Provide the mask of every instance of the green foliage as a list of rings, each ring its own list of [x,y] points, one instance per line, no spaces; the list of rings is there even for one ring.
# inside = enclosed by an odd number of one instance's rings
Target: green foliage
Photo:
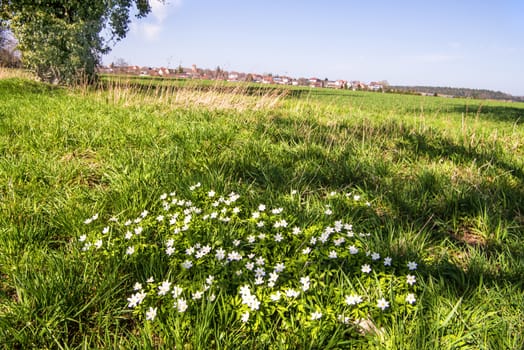
[[[36,1],[1,1],[0,6],[0,12],[18,40],[18,47],[22,54],[22,58],[25,65],[36,72],[40,79],[47,82],[71,84],[81,81],[92,80],[95,76],[95,67],[100,62],[101,56],[110,50],[110,44],[123,38],[127,33],[132,7],[136,5],[138,11],[137,16],[141,17],[150,12],[150,6],[148,0],[90,1],[54,1],[38,0]]]

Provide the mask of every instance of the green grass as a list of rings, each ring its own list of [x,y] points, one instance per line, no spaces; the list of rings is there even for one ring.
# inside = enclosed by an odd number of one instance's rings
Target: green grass
[[[498,349],[520,349],[524,347],[524,130],[524,104],[318,89],[265,90],[254,92],[251,87],[170,86],[166,83],[137,89],[125,84],[97,90],[83,89],[65,90],[22,79],[0,79],[0,344],[5,349],[50,348],[279,348]],[[107,255],[82,253],[78,237],[101,231],[110,217],[135,218],[145,209],[156,211],[161,193],[175,191],[180,199],[196,195],[188,188],[199,181],[204,192],[213,189],[220,194],[239,193],[247,217],[261,202],[271,207],[283,207],[289,221],[303,228],[323,227],[339,219],[373,235],[363,243],[368,250],[391,256],[397,262],[417,260],[417,303],[409,313],[396,307],[383,318],[375,308],[363,306],[364,318],[372,318],[382,329],[362,335],[357,326],[329,321],[329,314],[339,312],[334,300],[366,282],[370,297],[376,298],[373,279],[357,279],[350,265],[320,259],[310,272],[329,287],[319,288],[303,299],[305,312],[286,310],[282,317],[265,308],[268,317],[246,325],[240,321],[232,290],[218,289],[216,301],[193,306],[184,317],[164,316],[150,323],[126,307],[135,281],[156,275],[158,283],[166,273],[181,279],[181,273],[158,254],[142,254],[132,261],[108,249]],[[290,252],[308,242],[290,241],[287,247],[269,244],[263,254],[278,254],[283,259],[291,259]],[[153,251],[163,240],[159,230],[150,232],[143,244]],[[217,228],[213,239],[225,239],[244,226],[239,220],[234,229]],[[323,317],[318,324],[303,319],[317,305],[322,305]],[[97,212],[104,221],[92,227],[82,222]],[[379,278],[401,278],[402,269]],[[334,214],[332,218],[323,214],[328,203]],[[360,201],[347,200],[360,194]]]

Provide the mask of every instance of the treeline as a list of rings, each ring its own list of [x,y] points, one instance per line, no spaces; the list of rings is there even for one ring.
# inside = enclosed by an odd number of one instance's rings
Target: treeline
[[[516,101],[524,102],[524,96],[515,96],[502,92],[483,89],[458,88],[448,87],[413,86],[412,86],[390,86],[389,91],[398,93],[419,94],[463,98],[486,99]]]

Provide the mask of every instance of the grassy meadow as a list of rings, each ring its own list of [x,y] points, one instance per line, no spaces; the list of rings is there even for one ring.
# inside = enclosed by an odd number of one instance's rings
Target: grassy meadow
[[[222,349],[523,349],[524,343],[524,104],[322,89],[264,88],[230,84],[105,82],[101,87],[58,88],[10,75],[0,80],[0,349],[130,349],[135,348]]]

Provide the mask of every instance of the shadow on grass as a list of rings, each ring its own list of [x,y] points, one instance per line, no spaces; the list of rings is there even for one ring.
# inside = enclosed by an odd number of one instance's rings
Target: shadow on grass
[[[394,147],[399,155],[397,159],[363,156],[361,150],[361,140],[369,131],[366,126],[340,125],[335,128],[320,124],[312,120],[298,121],[275,116],[270,122],[261,122],[255,127],[257,139],[266,139],[268,143],[249,142],[235,152],[220,159],[225,177],[238,180],[260,190],[287,193],[291,188],[303,193],[316,189],[335,190],[339,191],[360,189],[386,207],[381,219],[383,223],[392,223],[400,228],[409,226],[430,232],[430,245],[440,246],[452,240],[450,231],[457,230],[463,225],[470,225],[485,215],[492,221],[484,233],[489,237],[500,222],[503,227],[515,227],[516,216],[524,211],[524,174],[521,168],[505,159],[503,150],[490,150],[479,147],[467,147],[440,135],[433,130],[427,133],[417,132],[392,122],[377,126],[373,131],[375,138],[389,140],[388,147]],[[459,292],[478,284],[480,280],[486,283],[508,283],[517,285],[522,289],[521,269],[486,268],[486,264],[498,255],[508,254],[516,261],[522,261],[524,256],[522,249],[513,246],[511,253],[503,252],[504,247],[500,240],[491,242],[488,238],[488,243],[481,247],[462,246],[458,249],[474,249],[487,257],[483,265],[472,262],[466,267],[449,260],[445,260],[428,269],[428,274],[449,279]],[[471,184],[468,179],[457,180],[433,167],[424,167],[424,161],[417,164],[418,159],[447,160],[459,171],[465,167],[489,165],[486,175],[480,172]],[[413,167],[407,173],[398,170],[403,167]],[[333,133],[343,134],[345,139],[333,137]],[[304,133],[295,132],[297,127],[304,129]]]
[[[473,216],[480,214],[485,207],[493,213],[510,219],[520,212],[524,212],[524,170],[504,159],[502,150],[491,150],[467,147],[435,134],[415,132],[392,122],[380,126],[374,132],[377,139],[393,140],[395,151],[402,151],[399,159],[390,160],[362,155],[360,142],[366,133],[365,126],[341,126],[331,128],[311,120],[298,122],[285,118],[273,118],[269,127],[262,122],[255,127],[258,138],[269,140],[269,145],[263,146],[254,142],[244,145],[242,150],[220,160],[229,178],[236,178],[263,188],[285,191],[292,187],[337,189],[359,187],[375,196],[385,198],[397,215],[406,219],[424,222],[431,215],[445,221],[462,215]],[[459,172],[462,167],[490,165],[489,176],[483,176],[473,185],[464,181],[455,180],[437,170],[418,166],[407,175],[398,169],[407,166],[421,157],[435,160],[446,159],[456,165]],[[333,132],[345,135],[342,139],[334,137]],[[297,127],[305,131],[300,134],[294,131]]]
[[[458,261],[454,258],[443,259],[437,263],[430,266],[426,266],[421,272],[429,276],[443,278],[448,286],[459,295],[477,292],[480,285],[489,287],[498,286],[504,288],[510,286],[524,293],[524,282],[522,278],[524,271],[524,250],[520,247],[515,246],[511,247],[506,247],[497,243],[484,245],[484,247],[475,249],[475,253],[473,253],[472,248],[465,245],[460,246],[460,252],[465,255],[470,254],[480,254],[480,256],[474,256],[470,257],[467,263]],[[494,257],[499,254],[505,254],[510,256],[517,264],[520,260],[520,267],[513,266],[509,267],[496,263],[491,264],[489,259],[484,259],[485,255]]]
[[[17,96],[22,94],[25,95],[30,94],[47,95],[61,91],[63,91],[63,89],[57,86],[52,85],[25,79],[17,78],[10,78],[8,79],[0,79],[0,96],[4,95],[7,96]]]
[[[492,120],[495,121],[515,123],[524,123],[524,103],[515,103],[515,106],[508,106],[510,105],[501,106],[483,105],[481,101],[476,101],[473,103],[469,103],[466,105],[454,105],[453,109],[455,113],[461,113],[469,120],[478,116],[479,118]]]
[[[419,155],[421,154],[433,158],[446,158],[458,163],[466,163],[474,161],[478,163],[485,164],[489,163],[517,177],[524,182],[524,173],[523,169],[502,159],[498,153],[494,150],[486,151],[479,151],[474,147],[467,147],[456,143],[446,138],[435,138],[435,136],[421,133],[410,132],[403,134],[398,147],[409,150],[411,153]]]

